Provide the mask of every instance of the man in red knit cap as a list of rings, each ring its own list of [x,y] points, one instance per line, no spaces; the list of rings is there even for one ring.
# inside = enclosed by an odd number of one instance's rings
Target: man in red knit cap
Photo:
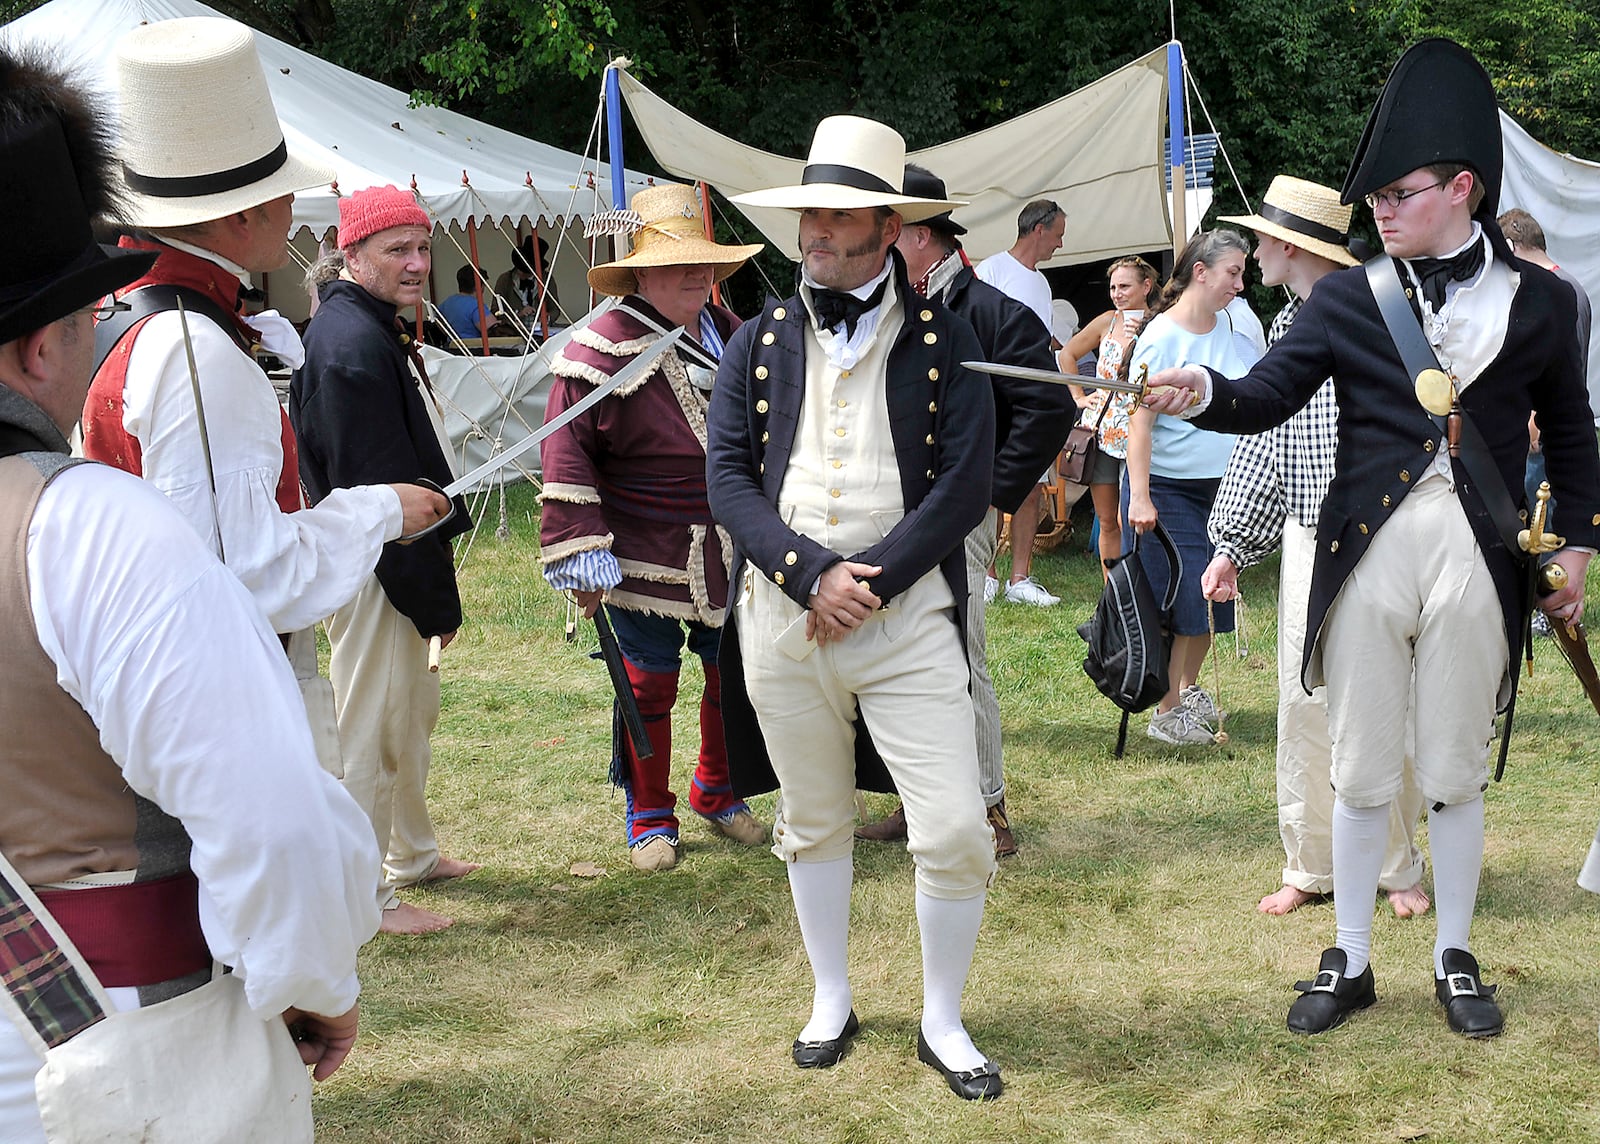
[[[399,312],[421,303],[431,263],[431,223],[411,194],[390,186],[363,189],[341,200],[338,244],[346,262],[341,276],[319,288],[319,305],[305,335],[305,359],[291,382],[289,414],[298,435],[300,477],[312,501],[320,506],[353,486],[425,477],[443,486],[453,479],[449,445],[427,378]],[[356,597],[327,620],[345,785],[370,816],[385,863],[377,890],[384,932],[425,933],[448,927],[454,919],[397,900],[396,888],[463,875],[479,867],[440,854],[423,793],[431,756],[429,740],[440,713],[439,675],[428,671],[427,641],[435,637],[448,646],[461,622],[461,607],[449,540],[472,527],[465,503],[458,500],[455,518],[412,543],[388,545]]]

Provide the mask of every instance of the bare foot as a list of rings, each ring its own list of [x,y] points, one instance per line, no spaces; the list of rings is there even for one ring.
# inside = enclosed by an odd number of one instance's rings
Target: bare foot
[[[1312,901],[1319,899],[1322,895],[1314,894],[1289,885],[1284,885],[1280,890],[1262,898],[1258,905],[1258,911],[1272,915],[1285,915]]]
[[[454,924],[454,919],[402,901],[394,908],[383,911],[379,932],[392,934],[417,935],[440,931]]]
[[[1403,919],[1427,913],[1431,903],[1429,898],[1419,883],[1409,889],[1389,891],[1387,896],[1396,916]]]
[[[438,862],[430,873],[422,879],[423,883],[446,880],[460,877],[482,868],[481,864],[469,862],[462,860],[441,856]]]

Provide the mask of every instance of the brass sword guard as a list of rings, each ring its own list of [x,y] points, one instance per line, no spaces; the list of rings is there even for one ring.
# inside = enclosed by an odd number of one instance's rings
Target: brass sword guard
[[[1149,369],[1148,363],[1142,363],[1139,368],[1139,373],[1136,383],[1139,387],[1139,398],[1141,405],[1154,389],[1161,389],[1178,388],[1174,386],[1161,386],[1151,387],[1148,381]],[[1188,407],[1192,407],[1200,401],[1200,395],[1198,391],[1190,390],[1189,395]]]
[[[1547,531],[1548,503],[1552,494],[1548,481],[1541,483],[1536,495],[1536,503],[1530,527],[1519,532],[1517,541],[1524,551],[1533,555],[1541,555],[1558,551],[1566,546],[1565,538]],[[1547,563],[1546,569],[1561,566]],[[1564,578],[1566,574],[1562,568],[1561,574]]]

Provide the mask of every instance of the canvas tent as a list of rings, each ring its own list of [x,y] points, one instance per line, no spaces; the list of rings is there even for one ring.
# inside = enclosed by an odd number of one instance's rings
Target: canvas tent
[[[610,171],[597,162],[436,107],[410,107],[408,94],[346,70],[257,31],[256,44],[289,147],[336,171],[336,187],[345,193],[382,182],[415,188],[420,202],[436,220],[434,272],[437,299],[453,292],[455,269],[468,261],[466,226],[480,228],[480,262],[491,281],[510,265],[516,225],[535,225],[551,243],[558,287],[576,319],[588,308],[580,219],[610,205]],[[494,443],[511,444],[541,422],[549,378],[540,358],[446,358],[435,365],[459,464],[481,461]],[[87,83],[115,106],[114,46],[121,35],[142,23],[187,16],[222,16],[197,0],[54,0],[0,28],[0,39],[45,46],[85,77]],[[315,256],[316,240],[338,225],[338,192],[331,186],[300,193],[295,199],[296,247],[302,257]],[[305,318],[308,307],[296,266],[265,277],[269,303],[295,320]],[[643,174],[625,173],[628,194],[647,184]]]
[[[1167,108],[1166,49],[1160,48],[1066,96],[984,131],[907,155],[944,179],[952,197],[970,203],[956,214],[969,231],[963,243],[976,258],[1009,248],[1016,237],[1015,222],[1019,209],[1032,198],[1054,198],[1070,218],[1063,248],[1045,267],[1095,261],[1132,251],[1159,250],[1173,245],[1163,154]],[[625,102],[655,160],[669,173],[686,180],[704,180],[726,195],[798,182],[804,161],[757,150],[712,130],[677,110],[624,70],[619,80]],[[789,211],[741,208],[768,240],[793,258],[798,256],[794,219]]]

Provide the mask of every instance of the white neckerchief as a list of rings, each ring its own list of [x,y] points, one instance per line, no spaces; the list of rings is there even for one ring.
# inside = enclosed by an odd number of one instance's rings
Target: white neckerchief
[[[818,337],[832,365],[842,370],[853,368],[864,354],[876,332],[882,308],[882,302],[877,306],[865,311],[857,321],[854,332],[846,338],[839,336],[840,323],[830,331],[819,331]],[[886,259],[883,269],[869,281],[854,289],[843,292],[865,301],[889,275],[893,265],[892,259]],[[801,292],[809,311],[811,308],[809,291],[827,288],[812,278],[802,263],[801,276],[803,288]],[[814,322],[816,313],[810,311]],[[886,290],[885,299],[889,297]]]

